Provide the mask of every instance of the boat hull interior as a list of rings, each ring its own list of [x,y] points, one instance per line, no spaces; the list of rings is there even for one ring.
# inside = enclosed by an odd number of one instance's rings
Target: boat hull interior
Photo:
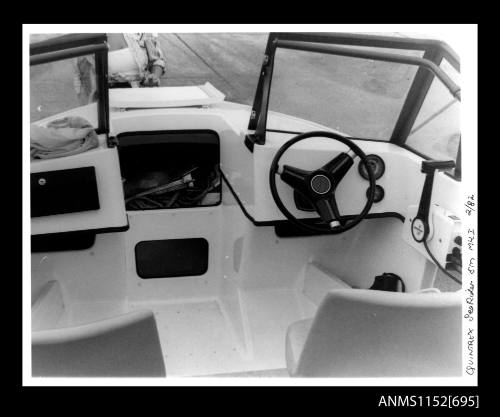
[[[156,87],[158,73],[139,88],[127,88],[125,82],[109,82],[109,46],[107,34],[69,34],[30,44],[31,316],[31,377],[331,377],[464,377],[462,333],[462,233],[463,207],[461,169],[459,58],[445,43],[431,39],[344,33],[269,33],[252,105],[236,103],[208,82],[199,85],[185,68],[178,68],[183,78]],[[222,38],[239,43],[248,37],[227,37]],[[245,60],[232,64],[241,69]]]
[[[80,236],[82,247],[75,250],[66,247],[48,251],[44,241],[32,256],[32,305],[48,303],[52,306],[48,314],[42,307],[38,309],[45,318],[38,320],[34,335],[34,346],[56,346],[65,340],[64,329],[72,329],[82,334],[75,339],[87,337],[85,326],[136,313],[152,312],[159,337],[144,344],[159,345],[167,376],[259,375],[266,376],[287,376],[285,342],[288,327],[293,323],[314,316],[324,296],[330,291],[343,288],[370,288],[375,276],[390,271],[403,277],[408,293],[434,287],[440,275],[437,267],[404,239],[406,210],[413,205],[417,205],[423,180],[419,167],[420,158],[410,152],[388,143],[356,141],[366,154],[377,153],[385,159],[386,171],[380,182],[387,191],[384,201],[373,206],[374,215],[343,234],[305,236],[283,225],[284,218],[276,209],[269,194],[265,168],[278,145],[291,136],[286,133],[273,133],[265,146],[257,147],[252,158],[244,145],[244,122],[248,119],[249,107],[227,103],[204,108],[141,110],[112,113],[111,128],[114,136],[145,132],[210,132],[219,142],[215,159],[210,151],[202,153],[213,162],[219,158],[225,181],[221,181],[221,201],[205,207],[126,211],[127,224],[126,230],[95,233],[93,243]],[[141,243],[189,239],[206,241],[198,256],[180,249],[178,254],[194,263],[205,262],[195,273],[186,272],[182,276],[154,277],[155,271],[144,272],[148,262],[161,263],[162,256],[151,252],[139,261],[138,252]],[[311,156],[306,164],[319,165],[338,151],[340,145],[332,141],[300,149]],[[436,177],[433,204],[449,205],[447,196],[457,191],[458,183],[440,172]],[[366,182],[352,169],[347,179],[360,195],[338,203],[354,214],[365,192]],[[305,131],[317,130],[319,126],[283,115],[271,113],[274,123]],[[135,347],[125,339],[134,333],[126,332],[130,323],[141,323],[139,319],[116,325],[122,330],[114,334],[126,357]],[[115,176],[120,174],[120,146],[104,150],[115,155],[100,174],[109,177],[108,171],[116,170]],[[151,371],[150,361],[156,361],[158,352],[149,355],[143,368],[144,376],[157,376],[159,370]],[[162,151],[152,145],[151,159],[169,161],[167,145]],[[201,160],[195,143],[189,143],[185,153]],[[66,228],[77,214],[69,214],[58,227]],[[66,158],[68,164],[76,165],[79,155]],[[293,196],[283,188],[288,203],[293,205]],[[58,372],[55,365],[39,372]],[[108,371],[104,365],[100,370],[105,377]],[[60,355],[52,358],[58,364],[62,360]],[[59,300],[54,312],[54,297]],[[141,159],[147,158],[147,148]],[[68,353],[69,362],[75,359]]]

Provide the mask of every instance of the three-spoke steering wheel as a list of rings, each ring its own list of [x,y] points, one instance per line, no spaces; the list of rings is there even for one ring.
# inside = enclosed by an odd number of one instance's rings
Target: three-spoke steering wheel
[[[291,222],[300,228],[309,231],[322,233],[327,232],[334,234],[344,232],[356,226],[368,213],[373,203],[375,195],[375,178],[372,170],[369,166],[366,155],[356,144],[349,139],[337,133],[322,131],[315,131],[300,134],[286,142],[277,152],[271,164],[269,177],[271,192],[276,204],[285,217]],[[287,165],[280,167],[278,163],[285,151],[298,142],[313,137],[322,137],[334,139],[348,146],[350,150],[339,154],[325,165],[316,170],[309,171]],[[342,216],[339,211],[335,195],[335,191],[341,181],[354,163],[355,156],[360,158],[361,162],[365,165],[370,185],[366,203],[362,211],[356,215]],[[315,224],[296,218],[284,205],[277,191],[276,184],[276,175],[280,176],[281,180],[298,192],[312,204],[323,222]]]

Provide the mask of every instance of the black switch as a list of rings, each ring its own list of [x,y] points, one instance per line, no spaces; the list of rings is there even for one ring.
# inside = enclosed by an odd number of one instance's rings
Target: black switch
[[[458,247],[454,247],[452,250],[452,255],[457,258],[460,258],[461,260],[461,252],[459,248]]]

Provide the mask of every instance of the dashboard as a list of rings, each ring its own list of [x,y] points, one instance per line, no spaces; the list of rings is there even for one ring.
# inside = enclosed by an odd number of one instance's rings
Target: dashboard
[[[410,202],[418,201],[424,179],[419,170],[422,158],[396,145],[386,142],[362,140],[353,140],[367,156],[376,180],[375,199],[369,214],[395,213],[404,216]],[[275,132],[267,134],[266,145],[254,147],[254,189],[253,204],[251,199],[247,199],[249,210],[257,221],[284,220],[283,216],[274,203],[270,190],[268,176],[272,159],[283,143],[293,136]],[[300,142],[290,148],[283,154],[280,163],[308,170],[317,169],[340,153],[348,150],[347,146],[335,140],[320,137]],[[368,176],[364,165],[357,157],[354,164],[337,187],[336,196],[341,215],[356,215],[364,208],[369,190]],[[309,202],[296,193],[291,187],[277,179],[277,190],[285,205],[296,218],[318,217]]]

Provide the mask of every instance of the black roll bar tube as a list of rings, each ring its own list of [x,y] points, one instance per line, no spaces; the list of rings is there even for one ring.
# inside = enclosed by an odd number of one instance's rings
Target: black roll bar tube
[[[50,38],[42,41],[35,42],[30,44],[30,56],[60,50],[65,50],[81,46],[100,44],[107,41],[107,37],[106,34],[100,33],[73,33]]]
[[[109,99],[108,76],[108,53],[109,45],[105,41],[105,50],[95,53],[96,77],[97,78],[96,82],[98,86],[98,100],[99,104],[98,109],[98,113],[99,133],[106,133],[108,147],[114,147],[114,143],[109,135]]]
[[[316,33],[285,33],[278,33],[270,33],[270,39],[272,43],[277,39],[282,40],[295,41],[311,43],[320,43],[350,46],[372,47],[392,49],[398,49],[420,51],[439,50],[443,57],[448,60],[455,70],[459,71],[460,65],[459,58],[456,54],[445,42],[435,39],[420,39],[401,37],[366,34],[350,33]]]

